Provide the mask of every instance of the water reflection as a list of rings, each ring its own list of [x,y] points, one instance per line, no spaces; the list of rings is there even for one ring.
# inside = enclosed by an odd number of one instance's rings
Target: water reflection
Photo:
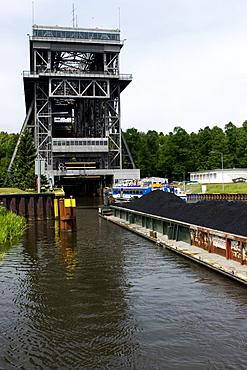
[[[14,240],[10,242],[9,241],[5,243],[1,244],[0,245],[0,260],[3,260],[4,259],[6,254],[12,247],[18,243],[18,239]]]
[[[163,249],[159,249],[156,245],[98,217],[97,210],[78,208],[77,215],[78,231],[71,233],[59,233],[58,225],[52,221],[32,223],[23,238],[22,242],[9,250],[0,265],[1,303],[0,317],[1,331],[0,368],[46,369],[164,369],[245,368],[246,354],[247,304],[246,289],[236,283]],[[83,200],[78,203],[83,208]]]
[[[82,217],[81,222],[84,226],[82,233],[58,233],[52,222],[33,222],[23,238],[22,262],[17,268],[19,272],[18,282],[14,289],[14,295],[11,304],[16,309],[16,315],[9,329],[11,344],[5,339],[5,347],[3,361],[16,367],[19,357],[13,350],[13,345],[22,352],[26,352],[23,361],[23,367],[38,366],[49,368],[51,363],[56,364],[57,368],[73,368],[82,366],[89,367],[97,363],[106,366],[112,356],[127,363],[130,355],[135,347],[131,334],[134,327],[125,296],[125,292],[128,287],[124,285],[122,253],[114,240],[102,242],[102,235],[105,231],[99,228],[98,216],[91,225],[90,213]],[[112,246],[117,252],[118,258],[112,262]]]
[[[66,278],[69,279],[73,279],[75,275],[74,273],[76,269],[80,268],[79,265],[78,253],[77,248],[77,231],[71,232],[60,232],[59,224],[59,220],[55,220],[54,229],[55,227],[55,243],[57,247],[60,247],[61,251],[61,264],[62,268],[64,268],[66,272]]]

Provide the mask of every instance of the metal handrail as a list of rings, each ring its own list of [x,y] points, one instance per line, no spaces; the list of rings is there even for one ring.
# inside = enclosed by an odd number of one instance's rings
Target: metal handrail
[[[62,76],[65,75],[76,75],[86,77],[84,76],[91,77],[98,77],[117,78],[115,77],[122,79],[132,79],[132,74],[112,74],[98,71],[100,72],[93,73],[90,71],[72,71],[70,70],[66,71],[64,70],[62,71],[46,70],[39,72],[23,70],[23,77],[37,76],[42,75]]]
[[[71,41],[75,42],[92,43],[98,43],[111,44],[124,45],[125,40],[104,39],[92,38],[83,38],[71,37],[67,37],[47,36],[37,36],[29,35],[29,39],[32,41],[46,41],[50,39],[57,41],[61,41],[64,42],[65,40],[71,42]]]

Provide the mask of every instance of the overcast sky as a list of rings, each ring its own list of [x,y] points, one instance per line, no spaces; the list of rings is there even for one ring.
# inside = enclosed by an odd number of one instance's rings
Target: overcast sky
[[[223,128],[230,120],[239,128],[247,117],[247,0],[73,0],[1,0],[0,9],[1,32],[0,36],[1,46],[0,72],[1,90],[1,110],[0,131],[19,132],[25,117],[24,93],[22,75],[23,70],[29,70],[29,47],[27,34],[31,34],[33,19],[35,24],[51,26],[55,25],[68,27],[73,26],[72,4],[74,4],[78,27],[95,28],[121,29],[121,40],[126,39],[120,58],[120,72],[133,74],[133,80],[121,96],[122,126],[123,130],[134,127],[141,131],[155,130],[166,134],[179,125],[188,132],[198,132],[199,128],[218,126]]]

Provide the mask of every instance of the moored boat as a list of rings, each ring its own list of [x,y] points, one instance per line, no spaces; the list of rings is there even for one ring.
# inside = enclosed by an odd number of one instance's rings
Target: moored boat
[[[148,179],[144,179],[139,182],[137,181],[116,185],[111,188],[111,197],[116,201],[128,201],[136,199],[152,191],[160,190],[166,192],[174,193],[174,194],[182,199],[187,200],[187,196],[185,192],[178,187],[173,185],[169,185],[168,183],[160,181],[161,182],[152,181]]]

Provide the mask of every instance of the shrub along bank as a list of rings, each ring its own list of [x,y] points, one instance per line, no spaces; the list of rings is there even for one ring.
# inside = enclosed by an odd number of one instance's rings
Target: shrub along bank
[[[26,220],[23,218],[9,211],[3,207],[0,207],[0,243],[5,243],[5,242],[13,240],[13,238],[18,237],[22,235],[26,228]]]

